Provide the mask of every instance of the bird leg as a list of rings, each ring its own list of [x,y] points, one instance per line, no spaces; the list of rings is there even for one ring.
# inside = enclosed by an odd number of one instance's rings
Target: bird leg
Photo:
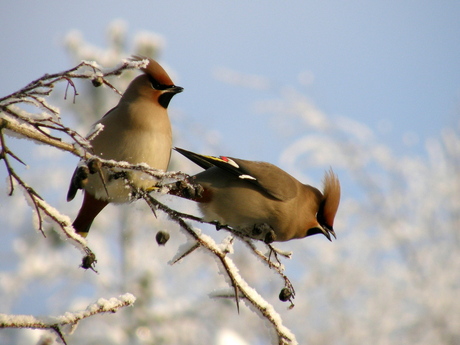
[[[221,230],[223,228],[227,228],[228,230],[228,226],[227,226],[223,224],[218,221],[213,221],[209,223],[213,223],[211,224],[215,225],[217,231]]]
[[[96,158],[89,160],[87,164],[89,169],[90,174],[94,174],[97,173],[101,179],[103,185],[106,193],[109,198],[109,193],[107,188],[107,184],[103,173],[102,170],[102,164],[100,160]]]
[[[260,223],[262,224],[254,224],[254,225],[251,232],[251,237],[255,239],[262,239],[263,237],[263,241],[268,244],[273,242],[276,238],[276,235],[273,229],[269,224],[265,223]]]

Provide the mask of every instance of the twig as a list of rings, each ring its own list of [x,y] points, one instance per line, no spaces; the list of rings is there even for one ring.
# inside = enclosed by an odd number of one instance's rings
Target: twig
[[[128,293],[115,298],[108,300],[101,298],[96,302],[88,306],[85,310],[76,312],[67,312],[63,315],[55,317],[37,317],[29,315],[16,315],[0,314],[0,328],[18,328],[45,329],[55,332],[63,343],[67,344],[62,331],[62,327],[67,325],[74,327],[83,319],[99,314],[111,312],[111,313],[115,313],[121,308],[132,305],[136,299],[132,294]]]

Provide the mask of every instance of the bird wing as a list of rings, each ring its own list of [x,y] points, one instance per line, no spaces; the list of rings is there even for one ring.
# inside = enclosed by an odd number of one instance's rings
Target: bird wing
[[[270,196],[281,201],[293,198],[297,192],[295,179],[281,169],[269,163],[263,162],[256,162],[222,156],[218,157],[199,154],[176,147],[174,149],[201,167],[206,170],[214,166],[251,183],[257,186]]]
[[[201,167],[206,170],[216,165],[214,162],[215,159],[219,159],[217,157],[201,155],[187,150],[176,147],[175,146],[174,150],[180,153],[193,162]]]

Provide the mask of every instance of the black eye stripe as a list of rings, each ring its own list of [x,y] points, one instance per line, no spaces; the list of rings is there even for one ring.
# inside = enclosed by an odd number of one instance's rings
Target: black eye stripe
[[[174,85],[166,85],[158,83],[153,77],[149,76],[148,75],[152,88],[153,88],[157,90],[165,90],[174,87]]]

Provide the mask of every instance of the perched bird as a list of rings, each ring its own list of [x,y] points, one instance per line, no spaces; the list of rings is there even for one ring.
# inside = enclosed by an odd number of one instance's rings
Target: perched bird
[[[176,147],[175,150],[206,170],[191,177],[188,182],[195,186],[190,191],[190,186],[179,183],[169,193],[190,199],[198,202],[205,220],[216,222],[221,225],[227,225],[242,232],[250,237],[263,240],[268,243],[275,241],[284,241],[319,234],[323,234],[331,241],[330,233],[335,237],[333,224],[340,200],[340,182],[332,170],[325,173],[323,193],[314,187],[301,183],[293,177],[278,167],[269,163],[251,161],[221,156],[217,157],[201,155]]]
[[[136,77],[129,85],[119,101],[118,105],[105,114],[103,118],[94,124],[95,128],[103,126],[102,130],[94,138],[90,139],[94,154],[103,159],[128,162],[132,164],[145,163],[152,168],[166,170],[170,159],[172,144],[172,132],[167,110],[169,103],[174,95],[183,91],[181,87],[175,86],[171,79],[162,67],[155,60],[150,59],[146,67],[142,68],[143,74]],[[85,238],[94,219],[109,202],[118,203],[123,203],[131,201],[131,190],[126,185],[125,179],[138,188],[147,188],[156,182],[142,177],[140,172],[131,172],[127,174],[111,174],[105,169],[99,167],[95,164],[87,166],[81,164],[75,171],[71,180],[67,197],[67,201],[71,201],[75,196],[78,189],[84,189],[84,197],[82,206],[73,224],[75,231]],[[131,60],[140,61],[146,59],[135,55]]]

